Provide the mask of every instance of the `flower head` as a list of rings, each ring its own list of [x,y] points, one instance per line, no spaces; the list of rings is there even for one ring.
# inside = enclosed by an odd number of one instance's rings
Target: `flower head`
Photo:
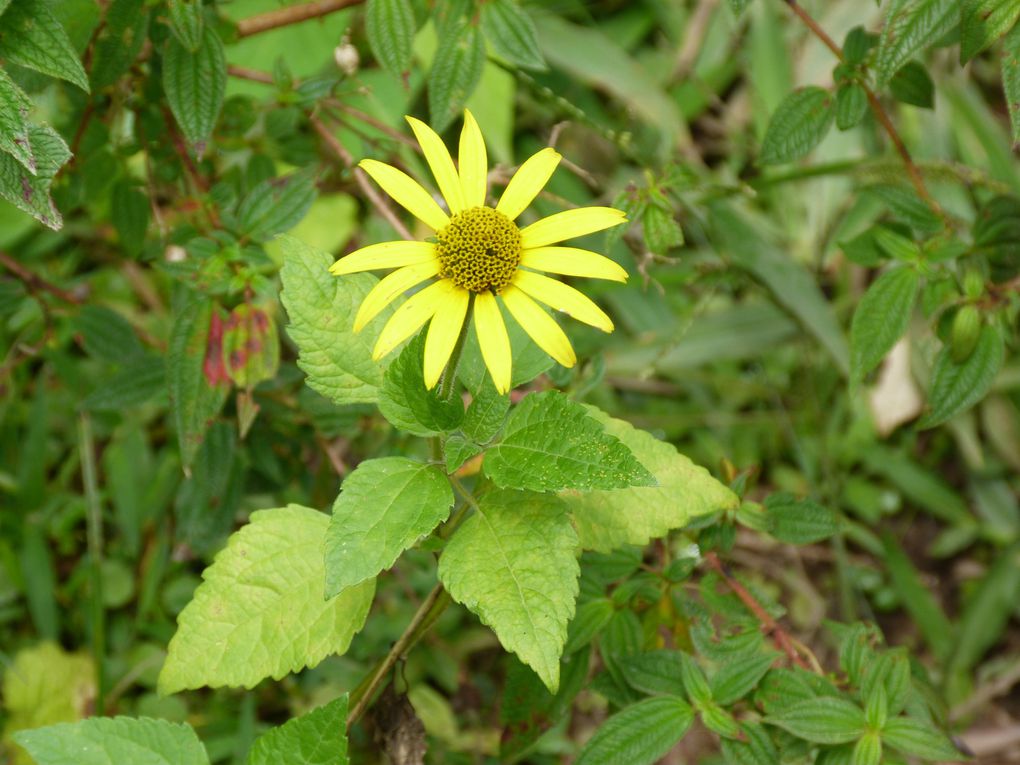
[[[424,376],[427,387],[434,388],[452,354],[470,310],[483,359],[500,394],[509,391],[511,378],[511,349],[501,307],[505,307],[536,344],[562,365],[570,367],[577,361],[572,346],[561,328],[538,303],[547,305],[606,332],[613,331],[613,322],[594,302],[575,289],[539,272],[626,281],[626,271],[609,258],[583,249],[551,245],[618,225],[626,220],[623,212],[610,207],[586,207],[559,212],[520,229],[515,222],[549,180],[562,156],[550,148],[540,150],[518,168],[495,207],[486,206],[488,167],[484,141],[475,119],[466,110],[456,166],[441,138],[429,127],[413,117],[407,117],[449,210],[445,211],[423,187],[399,169],[368,158],[359,165],[391,197],[433,231],[435,241],[395,241],[366,246],[338,260],[330,270],[336,275],[395,268],[367,294],[356,315],[354,329],[359,331],[398,296],[426,282],[431,282],[407,299],[386,323],[374,347],[373,358],[382,358],[429,321],[425,345]]]

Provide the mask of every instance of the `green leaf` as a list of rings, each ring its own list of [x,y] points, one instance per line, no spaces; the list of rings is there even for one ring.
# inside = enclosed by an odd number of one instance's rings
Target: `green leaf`
[[[635,457],[628,447],[613,435],[606,433],[598,420],[590,416],[584,407],[556,391],[529,394],[517,406],[506,421],[502,439],[486,453],[484,467],[486,474],[497,486],[542,491],[609,489],[655,485],[654,479]]]
[[[451,25],[439,39],[438,48],[428,76],[428,99],[431,124],[437,132],[441,132],[458,116],[480,80],[485,59],[484,45],[481,33],[476,26],[464,22]]]
[[[754,690],[776,660],[777,655],[773,651],[764,653],[749,653],[724,661],[712,676],[710,680],[712,698],[720,705],[730,706]]]
[[[203,39],[204,17],[202,0],[168,0],[167,9],[169,24],[172,32],[186,49],[192,52],[197,52],[201,46]]]
[[[962,0],[962,17],[960,29],[960,63],[964,64],[989,47],[1014,27],[1020,15],[1020,0]]]
[[[724,738],[721,742],[721,748],[728,765],[772,765],[781,761],[779,753],[768,732],[761,724],[744,722],[741,726],[744,737],[743,742]]]
[[[934,84],[926,69],[918,62],[910,61],[898,70],[889,83],[890,91],[898,101],[922,108],[934,109]]]
[[[509,396],[499,394],[490,380],[486,380],[481,389],[474,397],[465,414],[461,426],[462,432],[477,443],[486,443],[496,436],[503,427],[510,404]]]
[[[785,708],[778,714],[772,714],[765,718],[764,722],[782,728],[798,737],[814,743],[825,744],[840,744],[857,740],[863,733],[865,728],[864,715],[860,707],[846,699],[831,697],[821,697],[795,703]]]
[[[444,456],[444,462],[448,474],[453,474],[459,469],[470,459],[482,453],[483,447],[457,434],[453,434],[446,439],[443,444]]]
[[[889,720],[882,731],[882,739],[886,745],[901,752],[927,760],[954,761],[962,759],[962,754],[943,733],[934,727],[912,719],[900,717]]]
[[[919,574],[904,551],[892,535],[885,533],[883,537],[883,555],[892,586],[904,607],[910,614],[918,628],[935,655],[942,660],[948,655],[954,627],[933,595],[923,583]]]
[[[579,567],[575,555],[577,537],[563,503],[554,496],[512,491],[496,491],[480,497],[477,511],[461,526],[447,544],[439,563],[439,577],[451,596],[474,613],[495,632],[501,644],[534,670],[554,694],[559,684],[560,658],[567,634],[567,623],[574,612],[578,586]]]
[[[39,765],[120,765],[127,762],[136,765],[208,765],[209,759],[204,747],[190,726],[157,719],[120,717],[93,717],[74,723],[66,723],[16,733],[14,739],[28,751]]]
[[[283,286],[281,299],[290,319],[288,332],[299,348],[298,366],[307,374],[309,387],[338,404],[375,403],[383,380],[383,368],[371,358],[371,344],[381,320],[377,318],[358,334],[353,332],[353,320],[360,303],[377,280],[370,275],[360,274],[338,278],[328,273],[333,257],[290,237],[282,237],[280,241],[285,259],[281,274]],[[383,316],[388,317],[390,311],[384,311]]]
[[[703,705],[712,701],[712,691],[704,672],[693,657],[685,652],[680,652],[680,663],[681,677],[688,697],[695,705]]]
[[[369,43],[375,58],[394,74],[401,74],[409,69],[416,26],[414,12],[409,0],[368,0],[365,12],[365,28]]]
[[[10,154],[0,152],[0,197],[32,216],[51,229],[58,230],[63,226],[62,217],[50,197],[50,189],[54,176],[72,155],[62,137],[47,125],[34,125],[29,127],[29,141],[35,162],[35,174],[31,172]]]
[[[983,398],[990,388],[1003,363],[1005,354],[1004,341],[998,329],[989,324],[982,328],[975,348],[967,359],[960,363],[953,361],[951,346],[943,347],[936,359],[928,395],[929,411],[918,424],[919,429],[931,428],[943,423],[972,406]]]
[[[75,319],[75,328],[81,333],[84,349],[93,357],[112,362],[124,362],[143,353],[143,348],[131,324],[120,313],[101,305],[85,305]]]
[[[861,382],[882,360],[906,331],[920,287],[920,274],[911,266],[902,266],[885,272],[870,286],[860,302],[854,314],[851,326],[851,380],[856,383]]]
[[[221,355],[222,323],[218,306],[201,296],[196,296],[183,306],[176,318],[171,333],[167,358],[167,377],[171,407],[177,431],[182,464],[187,474],[209,426],[222,409],[229,391],[229,380],[223,367]]]
[[[777,164],[791,162],[805,156],[821,142],[830,128],[835,115],[832,96],[828,90],[815,86],[809,86],[792,92],[781,102],[772,116],[761,147],[760,163],[765,164]]]
[[[421,331],[402,351],[386,371],[379,399],[379,410],[389,422],[399,429],[423,437],[429,437],[456,429],[465,415],[462,399],[456,396],[445,401],[439,398],[438,386],[430,390],[426,388],[423,373],[425,333]]]
[[[264,242],[293,228],[305,217],[317,197],[313,175],[306,172],[296,172],[281,178],[272,178],[261,182],[241,201],[237,214],[237,229],[239,233],[257,242]]]
[[[28,115],[32,105],[28,97],[10,78],[4,69],[0,66],[0,152],[9,154],[31,173],[35,175],[36,165],[30,142]]]
[[[702,723],[706,728],[722,737],[730,739],[739,739],[742,735],[741,727],[732,714],[713,701],[705,701],[696,706]]]
[[[514,65],[527,69],[544,70],[546,66],[538,45],[536,27],[530,16],[520,8],[514,0],[494,0],[481,5],[481,26],[486,39],[497,55]]]
[[[0,26],[0,60],[16,64],[72,83],[89,93],[89,85],[87,76],[71,40],[45,0],[18,0],[3,14],[3,22]]]
[[[869,32],[862,26],[856,26],[849,31],[844,39],[843,50],[844,61],[852,66],[862,64],[871,50],[878,43],[879,37]]]
[[[895,216],[911,227],[924,233],[936,233],[942,229],[942,221],[934,212],[918,195],[913,187],[888,184],[876,184],[866,187],[867,194],[877,197],[880,202],[885,204]],[[879,230],[886,228],[882,226]]]
[[[131,361],[122,369],[100,383],[93,392],[81,401],[81,408],[90,411],[114,411],[126,409],[146,402],[162,392],[165,396],[167,388],[166,362],[162,357],[155,355],[144,355]]]
[[[682,699],[670,696],[664,696],[644,700],[627,707],[611,717],[601,726],[583,748],[576,761],[576,765],[652,765],[670,750],[685,734],[693,719],[692,709]]]
[[[1002,77],[1005,100],[1009,113],[1012,131],[1012,138],[1014,145],[1020,143],[1020,26],[1015,26],[1004,38],[1002,58]]]
[[[904,64],[918,52],[933,44],[949,33],[959,21],[959,0],[899,0],[887,20],[882,34],[876,59],[876,67],[880,86],[885,86]]]
[[[252,388],[260,382],[271,379],[276,375],[279,365],[280,345],[275,321],[264,309],[250,303],[242,303],[232,310],[225,321],[222,343],[222,363],[231,381],[240,388]]]
[[[837,90],[835,108],[835,119],[838,129],[842,131],[848,130],[859,124],[864,117],[868,110],[868,104],[867,93],[859,83],[852,82],[843,85]]]
[[[870,731],[859,739],[854,747],[852,757],[852,765],[880,765],[882,758],[882,741],[881,734],[876,731]]]
[[[150,203],[147,195],[129,182],[120,182],[114,187],[111,198],[111,219],[125,253],[136,258],[143,250],[150,217]]]
[[[640,691],[650,694],[667,694],[675,696],[685,696],[683,680],[683,653],[675,650],[656,650],[623,657],[619,664],[623,677],[629,685]],[[609,617],[613,613],[610,608]]]
[[[214,29],[208,26],[203,31],[201,46],[193,53],[175,37],[168,38],[163,55],[163,84],[168,104],[185,137],[197,154],[202,155],[218,119],[225,95],[227,75],[226,62],[222,42]]]
[[[740,15],[750,4],[752,0],[729,0],[729,5],[734,15]]]
[[[650,251],[660,255],[666,255],[672,248],[680,246],[684,243],[683,231],[674,218],[672,211],[656,204],[651,204],[646,207],[642,216],[642,223],[645,241]]]
[[[288,673],[317,665],[324,657],[344,653],[364,622],[374,595],[374,580],[350,589],[328,601],[324,595],[325,570],[321,551],[329,520],[323,513],[296,505],[252,513],[248,524],[232,535],[211,566],[203,572],[203,582],[195,592],[194,597],[178,617],[178,629],[168,647],[168,655],[159,677],[159,693],[164,694],[201,687],[240,686],[250,688],[268,676],[278,680]]]
[[[569,626],[567,643],[564,648],[564,654],[568,655],[588,646],[597,634],[600,634],[612,618],[615,612],[615,608],[612,602],[607,598],[598,598],[580,604]]]
[[[349,695],[345,694],[318,708],[290,720],[281,726],[271,729],[256,740],[248,754],[247,765],[348,765],[346,727]]]
[[[148,37],[150,11],[144,0],[114,0],[107,7],[102,26],[97,31],[90,77],[93,88],[98,90],[113,84],[128,71],[140,53]]]
[[[435,467],[401,457],[389,457],[362,462],[343,482],[342,490],[335,503],[325,542],[326,594],[331,597],[390,568],[402,552],[415,544],[448,516],[455,500],[448,479]]]
[[[764,503],[766,513],[768,533],[780,540],[794,545],[806,545],[826,539],[836,534],[839,529],[838,519],[832,510],[810,500],[798,500],[791,494],[780,492],[769,496]]]
[[[704,469],[696,465],[672,446],[621,420],[614,419],[595,407],[587,407],[588,415],[604,425],[606,433],[617,438],[628,448],[657,482],[657,486],[581,492],[566,491],[562,496],[572,513],[583,548],[606,552],[627,544],[643,545],[653,538],[665,536],[670,530],[682,527],[696,517],[737,506],[738,498]]]
[[[17,651],[12,660],[0,652],[4,667],[2,688],[5,722],[0,745],[7,749],[10,733],[78,720],[90,713],[89,702],[95,698],[97,673],[92,659],[85,653],[68,653],[55,643],[48,640]],[[48,539],[43,539],[33,524],[25,528],[25,545],[21,551],[22,570],[31,571],[34,579],[42,580],[38,584],[46,588],[45,595],[52,599],[56,584],[50,572],[52,564],[49,558]],[[34,605],[33,589],[34,582],[29,581],[26,588],[30,607]],[[37,628],[43,626],[44,619],[39,619],[35,608],[31,608]],[[57,632],[55,615],[53,620],[53,633]],[[23,761],[15,758],[14,763]]]

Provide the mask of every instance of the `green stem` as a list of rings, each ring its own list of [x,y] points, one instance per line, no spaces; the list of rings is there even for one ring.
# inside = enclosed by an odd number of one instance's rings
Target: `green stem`
[[[89,416],[82,413],[79,422],[79,446],[86,506],[86,527],[91,593],[91,636],[92,652],[97,667],[95,707],[100,714],[105,713],[105,621],[102,586],[102,568],[103,528],[94,453],[94,443]]]

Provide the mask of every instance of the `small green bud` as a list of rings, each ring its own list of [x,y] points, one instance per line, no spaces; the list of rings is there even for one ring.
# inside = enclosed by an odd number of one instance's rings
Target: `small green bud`
[[[976,269],[968,269],[964,278],[964,293],[968,299],[975,300],[979,298],[984,294],[985,288],[985,281],[983,275]]]
[[[965,305],[958,310],[953,321],[950,340],[951,353],[953,361],[958,364],[962,363],[968,359],[975,347],[981,331],[981,316],[976,306],[972,305]]]

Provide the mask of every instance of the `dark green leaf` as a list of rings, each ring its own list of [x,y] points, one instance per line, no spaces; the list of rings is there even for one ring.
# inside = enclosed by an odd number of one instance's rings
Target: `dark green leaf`
[[[937,356],[928,395],[929,411],[917,425],[921,428],[931,428],[943,423],[972,406],[983,398],[990,388],[1004,361],[1005,351],[1002,335],[996,327],[987,324],[981,331],[976,347],[967,359],[960,363],[953,361],[952,348],[944,346]]]
[[[920,274],[911,266],[902,266],[886,271],[869,287],[855,311],[851,327],[851,381],[859,382],[878,365],[905,332],[909,323],[920,285]]]
[[[885,534],[882,539],[886,566],[889,572],[891,583],[905,609],[911,614],[921,633],[936,656],[946,658],[951,644],[953,627],[933,595],[923,583],[919,574],[897,541],[889,534]]]
[[[564,648],[564,656],[568,655],[588,646],[594,637],[601,632],[611,619],[615,611],[613,603],[608,598],[596,598],[578,606],[576,613],[569,626],[568,633],[568,638]]]
[[[89,395],[82,400],[81,407],[86,410],[97,411],[119,411],[144,403],[166,391],[166,364],[160,356],[143,356],[128,364],[122,369],[104,381]]]
[[[844,131],[853,128],[861,122],[868,110],[868,102],[867,95],[864,89],[859,83],[853,82],[844,85],[839,88],[836,95],[835,116],[836,124],[839,129]]]
[[[73,83],[85,91],[89,91],[88,79],[77,53],[66,32],[45,0],[18,0],[4,13],[3,22],[0,26],[0,59]]]
[[[875,196],[888,207],[894,215],[914,229],[926,233],[934,233],[940,231],[942,227],[942,221],[924,201],[920,199],[914,189],[906,186],[899,186],[887,184],[877,184],[867,187],[867,192]]]
[[[104,22],[97,33],[90,75],[92,86],[97,90],[113,84],[127,72],[137,58],[148,37],[150,11],[144,0],[114,0],[107,7]]]
[[[465,23],[453,24],[440,39],[428,78],[428,98],[431,123],[434,129],[441,132],[459,115],[466,101],[474,91],[480,79],[485,60],[484,45],[480,31],[476,26]]]
[[[487,380],[469,406],[460,427],[465,435],[477,442],[483,444],[488,442],[499,433],[503,426],[510,404],[509,396],[499,394],[492,383]]]
[[[822,697],[798,702],[787,707],[780,714],[771,714],[765,718],[764,722],[780,727],[798,737],[814,743],[825,744],[840,744],[857,740],[863,733],[865,728],[864,715],[860,707],[846,699],[831,697]]]
[[[34,175],[10,154],[0,152],[0,197],[32,216],[51,229],[58,230],[62,227],[63,221],[50,196],[50,188],[53,178],[70,157],[70,151],[61,136],[47,126],[34,125],[29,128],[29,140],[36,165]]]
[[[401,74],[409,68],[412,54],[412,46],[416,29],[414,12],[409,0],[368,0],[365,12],[365,27],[369,43],[375,58],[394,74]]]
[[[261,182],[241,201],[237,215],[237,228],[239,233],[259,242],[265,241],[296,226],[305,216],[315,200],[316,194],[314,179],[308,172],[298,172],[279,178],[273,178]]]
[[[514,65],[529,69],[545,69],[545,63],[537,42],[535,25],[530,16],[521,9],[514,0],[493,0],[481,5],[481,26],[487,40],[497,55]]]
[[[719,705],[730,706],[754,690],[776,660],[776,654],[771,652],[765,653],[747,653],[723,662],[711,678],[712,697]]]
[[[608,719],[587,743],[576,760],[576,765],[650,765],[658,760],[682,738],[693,719],[692,711],[684,701],[676,697],[664,696],[644,700],[628,707]]]
[[[882,732],[882,739],[886,745],[901,752],[928,760],[938,760],[957,761],[963,759],[962,754],[942,732],[931,726],[909,718],[897,718],[888,721]]]
[[[683,231],[675,219],[671,210],[656,204],[650,204],[645,209],[641,219],[646,243],[650,251],[659,255],[666,255],[672,248],[680,246],[684,243]]]
[[[203,5],[202,0],[169,0],[167,7],[168,16],[171,30],[184,47],[193,52],[197,52],[202,43],[204,22]]]
[[[30,143],[28,114],[32,104],[26,95],[10,78],[4,69],[0,66],[0,153],[8,153],[30,172],[34,174],[36,166]]]
[[[205,26],[201,45],[196,52],[189,51],[176,37],[168,38],[163,57],[163,84],[168,103],[185,137],[197,154],[202,155],[217,121],[223,102],[227,80],[226,61],[221,41],[214,29]]]
[[[284,724],[265,733],[254,742],[247,758],[247,765],[346,765],[349,761],[347,754],[346,722],[348,707],[348,695],[344,695],[318,708],[290,720]]]
[[[132,326],[123,316],[109,308],[99,305],[86,305],[76,318],[76,327],[81,334],[85,350],[94,357],[113,362],[127,361],[143,352],[143,348]]]
[[[416,435],[427,437],[454,430],[465,417],[463,404],[459,396],[443,401],[439,396],[438,387],[428,391],[425,385],[423,371],[425,334],[423,331],[407,345],[386,371],[379,399],[380,412],[397,428]]]
[[[853,67],[863,63],[868,54],[878,42],[878,36],[867,31],[860,25],[850,30],[845,38],[843,48],[844,61]]]
[[[147,195],[138,188],[127,182],[120,182],[114,187],[111,198],[111,220],[117,232],[122,246],[126,254],[137,258],[143,248],[150,218],[150,203]]]
[[[809,544],[831,537],[839,530],[838,519],[833,511],[819,504],[809,500],[797,500],[793,495],[785,493],[777,493],[769,496],[765,502],[768,531],[771,535],[785,542],[802,545]]]
[[[743,723],[742,728],[745,740],[741,741],[725,738],[721,742],[722,753],[726,758],[728,765],[772,765],[781,761],[779,752],[766,729],[760,723]]]
[[[898,714],[906,705],[911,691],[911,681],[910,664],[905,649],[895,649],[877,654],[866,666],[860,687],[862,697],[866,703],[880,690],[885,699],[881,702],[890,716]]]
[[[1005,101],[1009,113],[1012,130],[1012,137],[1014,145],[1020,142],[1020,26],[1016,26],[1004,38],[1002,61],[1002,76]]]
[[[935,43],[953,29],[959,21],[959,0],[899,0],[894,6],[883,31],[876,60],[879,85],[885,85],[902,66],[918,52]]]
[[[934,83],[924,66],[917,62],[911,61],[906,64],[894,75],[889,84],[890,89],[894,97],[900,102],[928,109],[934,108]]]
[[[627,683],[639,691],[650,694],[666,694],[677,696],[685,696],[682,674],[683,656],[682,652],[674,650],[657,650],[624,657],[619,664],[623,676]]]
[[[777,164],[791,162],[805,156],[822,141],[831,126],[834,116],[833,99],[828,90],[813,85],[793,92],[781,102],[772,116],[762,144],[760,159],[761,164]]]

